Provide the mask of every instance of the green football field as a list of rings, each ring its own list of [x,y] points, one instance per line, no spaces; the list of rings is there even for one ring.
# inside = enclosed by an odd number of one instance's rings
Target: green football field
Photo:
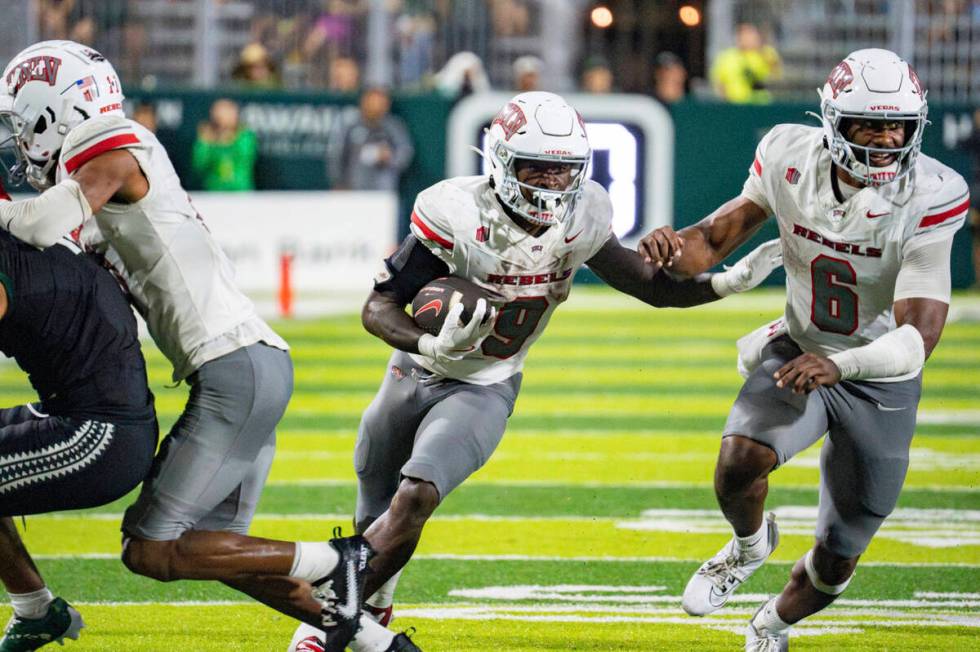
[[[781,589],[792,563],[811,546],[817,498],[818,447],[813,447],[774,474],[768,505],[776,514],[783,538],[773,557],[721,613],[699,620],[684,615],[679,597],[690,574],[731,536],[714,500],[711,479],[721,428],[741,381],[735,370],[735,339],[781,312],[779,293],[759,293],[692,310],[654,310],[601,289],[577,288],[528,357],[522,393],[502,444],[486,467],[446,500],[427,527],[416,556],[405,571],[396,599],[395,629],[417,628],[415,639],[426,652],[577,650],[740,650],[744,623],[764,597]],[[927,366],[911,468],[899,506],[870,547],[847,593],[831,608],[794,629],[793,650],[980,650],[980,300],[961,294],[953,300],[958,313]],[[118,524],[129,498],[96,510],[27,518],[24,537],[52,589],[79,607],[88,626],[68,650],[209,651],[284,651],[295,623],[220,585],[197,582],[158,583],[130,575],[119,562]],[[349,527],[355,496],[352,453],[358,417],[381,382],[389,349],[363,332],[354,314],[275,325],[293,347],[297,389],[279,432],[278,454],[252,532],[260,536],[307,540],[326,539],[334,525]],[[170,368],[151,344],[145,346],[164,433],[182,409],[187,389],[167,387]],[[0,406],[34,399],[24,376],[7,363],[0,367]]]

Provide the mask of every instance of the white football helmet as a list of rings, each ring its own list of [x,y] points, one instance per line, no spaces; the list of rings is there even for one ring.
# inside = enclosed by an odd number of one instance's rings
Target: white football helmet
[[[492,183],[500,202],[535,225],[554,225],[570,214],[581,193],[591,155],[583,118],[558,95],[545,92],[527,92],[515,96],[494,118],[487,133],[484,156],[489,162]],[[565,189],[547,189],[520,182],[517,176],[518,164],[522,161],[552,162],[571,166],[571,181]]]
[[[884,49],[863,49],[851,53],[832,70],[823,88],[817,90],[821,100],[820,117],[829,149],[835,163],[865,185],[878,186],[902,179],[911,172],[920,149],[927,115],[926,93],[911,65],[892,52]],[[842,130],[842,122],[850,119],[900,120],[905,122],[905,144],[898,148],[864,147],[848,141]],[[874,167],[870,161],[873,154],[893,154],[897,159],[886,167]]]
[[[17,146],[18,163],[11,172],[15,183],[25,177],[36,189],[43,190],[51,185],[51,171],[56,162],[63,142],[69,131],[88,118],[107,114],[124,116],[122,104],[124,98],[119,78],[111,64],[100,54],[91,48],[71,41],[44,41],[28,47],[13,58],[3,73],[3,93],[6,97],[0,104],[0,116],[7,121]]]

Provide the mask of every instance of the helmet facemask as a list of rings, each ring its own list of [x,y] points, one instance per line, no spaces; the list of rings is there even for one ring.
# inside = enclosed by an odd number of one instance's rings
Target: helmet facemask
[[[9,130],[10,134],[4,142],[0,144],[0,149],[7,148],[9,143],[13,140],[13,147],[8,148],[14,152],[15,162],[11,165],[4,164],[12,184],[18,185],[26,181],[36,190],[45,191],[53,185],[54,167],[58,160],[58,154],[61,150],[61,144],[68,132],[68,128],[61,124],[52,124],[49,116],[42,114],[25,117],[12,111],[0,111],[0,117],[5,131]],[[38,152],[45,152],[45,156],[37,157]]]
[[[583,118],[562,97],[551,93],[535,91],[518,94],[504,106],[490,124],[484,146],[484,156],[489,165],[491,181],[498,200],[510,211],[532,224],[540,226],[550,226],[562,222],[574,209],[577,201],[583,192],[591,153]]]
[[[822,118],[828,137],[828,145],[834,162],[862,185],[877,187],[905,178],[913,169],[921,147],[924,128],[927,123],[925,105],[921,111],[914,113],[883,113],[847,112],[839,110],[830,102],[822,101]],[[851,120],[899,121],[904,123],[904,142],[902,146],[891,148],[856,144],[848,139],[846,132]],[[879,154],[893,155],[896,159],[887,166],[876,166],[872,161],[872,156]]]
[[[499,198],[505,205],[523,218],[536,225],[550,226],[562,221],[566,215],[570,214],[582,193],[582,187],[585,180],[589,161],[588,157],[570,156],[536,155],[526,153],[514,154],[501,141],[492,153],[495,163],[503,167],[502,182],[495,189]],[[547,188],[522,181],[518,178],[522,169],[536,167],[546,170],[538,174],[560,175],[569,174],[569,179],[565,188]]]
[[[820,99],[820,119],[827,145],[835,164],[860,184],[877,187],[906,178],[914,168],[921,145],[928,110],[925,90],[911,65],[893,52],[875,47],[852,52],[831,71],[826,83],[818,92]],[[852,121],[875,121],[900,122],[904,124],[904,143],[899,147],[882,147],[871,144],[859,145],[851,141],[846,133]],[[887,164],[875,159],[876,155],[889,155],[894,159]]]

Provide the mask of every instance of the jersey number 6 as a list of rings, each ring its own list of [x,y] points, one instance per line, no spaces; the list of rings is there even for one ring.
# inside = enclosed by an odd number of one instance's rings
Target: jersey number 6
[[[535,330],[541,318],[548,307],[548,300],[544,297],[522,297],[506,304],[500,309],[492,334],[484,340],[481,348],[484,355],[503,359],[508,358],[519,352],[528,338]]]
[[[811,312],[811,321],[821,330],[850,336],[858,327],[858,296],[851,287],[857,284],[856,272],[848,261],[824,255],[820,255],[811,262],[811,285],[812,289]]]

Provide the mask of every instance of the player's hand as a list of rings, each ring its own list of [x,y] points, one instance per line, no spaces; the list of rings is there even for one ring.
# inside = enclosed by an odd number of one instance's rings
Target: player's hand
[[[676,259],[681,255],[683,247],[683,240],[669,225],[658,228],[644,236],[640,241],[637,247],[638,252],[643,256],[645,261],[670,268]]]
[[[831,386],[837,384],[841,378],[840,371],[834,362],[826,357],[811,353],[805,353],[790,361],[774,373],[777,387],[790,389],[797,394],[806,394],[820,386]]]
[[[457,361],[478,348],[493,329],[496,319],[496,309],[488,304],[486,300],[481,298],[477,302],[470,320],[462,325],[460,320],[464,307],[461,303],[456,304],[447,315],[439,334],[434,336],[429,334],[424,335],[419,339],[418,348],[420,353],[441,362]]]
[[[713,288],[718,295],[722,297],[735,293],[744,292],[754,288],[764,281],[772,271],[782,265],[782,257],[780,239],[774,239],[761,244],[743,258],[730,267],[726,267],[724,272],[713,275],[711,280]]]

